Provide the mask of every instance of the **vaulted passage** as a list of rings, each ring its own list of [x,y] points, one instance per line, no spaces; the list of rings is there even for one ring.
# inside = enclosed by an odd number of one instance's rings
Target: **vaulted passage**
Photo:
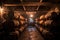
[[[60,0],[0,0],[0,40],[60,40]]]

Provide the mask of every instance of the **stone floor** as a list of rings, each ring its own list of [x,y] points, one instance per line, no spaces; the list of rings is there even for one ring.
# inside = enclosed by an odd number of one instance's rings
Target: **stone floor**
[[[29,28],[28,26],[22,34],[21,34],[19,39],[17,40],[44,40],[44,39],[35,27],[29,26]]]

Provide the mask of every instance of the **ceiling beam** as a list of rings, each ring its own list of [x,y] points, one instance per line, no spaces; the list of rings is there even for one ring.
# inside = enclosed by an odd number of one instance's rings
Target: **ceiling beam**
[[[39,6],[38,6],[36,10],[40,9],[39,8]],[[41,4],[43,0],[40,0],[40,2]]]
[[[23,4],[23,0],[19,0],[21,1],[21,4]],[[26,10],[25,6],[23,5],[24,10]]]
[[[39,2],[31,2],[33,3],[29,2],[31,3],[27,3],[15,4],[2,4],[5,6],[35,6],[46,5],[54,5],[52,3],[48,3],[44,2],[43,3]]]
[[[23,7],[26,12],[26,9],[24,5]]]
[[[41,3],[43,0],[40,0]]]

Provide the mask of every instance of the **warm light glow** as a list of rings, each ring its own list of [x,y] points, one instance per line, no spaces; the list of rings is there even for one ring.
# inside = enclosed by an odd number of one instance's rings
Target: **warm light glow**
[[[24,17],[20,15],[20,19],[26,19]]]
[[[29,17],[33,17],[36,13],[37,12],[26,12],[26,13]]]
[[[0,7],[0,14],[1,16],[4,9]]]
[[[45,15],[41,15],[40,18],[40,19],[44,19],[45,17]]]
[[[45,22],[42,20],[38,23],[43,24]]]
[[[32,14],[35,15],[37,13],[35,12],[26,12],[26,13],[28,16]]]
[[[33,17],[33,15],[30,15],[30,17]]]

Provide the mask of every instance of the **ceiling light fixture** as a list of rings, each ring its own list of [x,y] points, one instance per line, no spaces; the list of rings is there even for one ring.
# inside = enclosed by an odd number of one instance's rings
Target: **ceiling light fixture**
[[[31,17],[33,17],[32,13],[30,16]]]

